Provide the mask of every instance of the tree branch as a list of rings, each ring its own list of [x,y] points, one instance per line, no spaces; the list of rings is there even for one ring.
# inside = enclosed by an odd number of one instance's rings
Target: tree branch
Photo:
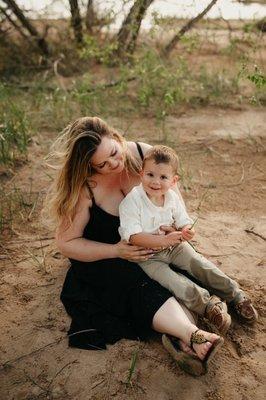
[[[6,18],[21,35],[24,38],[28,40],[29,39],[27,35],[23,32],[20,26],[16,24],[16,22],[12,20],[12,19],[4,8],[0,7],[0,11],[3,13]]]
[[[168,56],[175,47],[185,33],[189,30],[210,10],[217,1],[218,0],[212,0],[206,8],[199,14],[195,17],[189,20],[187,24],[184,25],[180,30],[171,40],[165,47],[163,51],[163,56]]]
[[[48,46],[44,38],[40,36],[37,30],[25,16],[22,11],[19,7],[14,0],[3,0],[7,5],[9,9],[13,12],[24,27],[30,34],[35,40],[39,48],[44,55],[47,56],[49,55],[49,51]]]

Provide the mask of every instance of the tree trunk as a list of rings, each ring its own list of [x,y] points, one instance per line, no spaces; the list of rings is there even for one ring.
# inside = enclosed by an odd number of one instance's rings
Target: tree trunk
[[[7,5],[9,9],[13,12],[19,21],[35,40],[39,48],[45,56],[49,56],[49,51],[48,46],[44,38],[40,36],[37,30],[25,16],[14,0],[3,0]]]
[[[15,22],[4,8],[0,7],[0,12],[2,12],[2,13],[10,23],[10,24],[14,26],[15,29],[20,33],[22,37],[28,40],[29,40],[29,38],[23,31],[19,25]]]
[[[117,35],[118,48],[117,49],[117,55],[122,58],[126,58],[130,55],[132,55],[135,49],[136,44],[136,40],[138,35],[142,20],[148,8],[154,0],[136,0],[131,8],[122,25]]]
[[[94,0],[88,0],[86,13],[85,20],[86,27],[88,31],[88,32],[92,33],[92,27],[94,26],[95,22],[96,15],[94,10],[93,1]]]
[[[81,20],[79,7],[78,2],[78,0],[69,0],[70,7],[71,13],[71,24],[74,31],[75,38],[77,43],[80,44],[83,42],[82,24],[82,20]]]
[[[199,14],[194,18],[188,21],[188,23],[183,26],[180,30],[172,39],[166,46],[163,51],[164,56],[169,56],[170,53],[175,47],[178,42],[186,32],[190,29],[210,10],[217,1],[218,0],[212,0],[206,8]]]

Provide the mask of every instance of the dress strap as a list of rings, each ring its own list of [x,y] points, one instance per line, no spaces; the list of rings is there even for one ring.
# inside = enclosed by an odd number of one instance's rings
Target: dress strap
[[[144,156],[143,151],[139,143],[140,142],[135,142],[141,159],[143,162]]]

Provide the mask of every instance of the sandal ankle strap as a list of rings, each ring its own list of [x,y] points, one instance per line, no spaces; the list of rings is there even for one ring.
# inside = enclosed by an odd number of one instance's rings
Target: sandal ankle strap
[[[201,330],[199,329],[195,330],[197,331],[192,332],[190,339],[190,346],[193,351],[193,344],[202,344],[208,342],[202,333],[197,333]]]

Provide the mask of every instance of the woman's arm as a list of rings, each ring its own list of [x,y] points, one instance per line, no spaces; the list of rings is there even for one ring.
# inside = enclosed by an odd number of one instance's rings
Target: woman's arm
[[[90,218],[90,214],[89,210],[91,206],[91,200],[84,189],[83,190],[78,201],[76,213],[70,226],[66,226],[66,221],[62,221],[56,232],[56,242],[60,251],[64,256],[81,261],[88,261],[86,262],[102,259],[117,257],[116,246],[111,245],[88,240],[82,237],[84,229]]]
[[[152,251],[136,246],[129,245],[125,241],[121,241],[115,244],[107,244],[86,239],[82,237],[85,227],[89,221],[90,215],[91,200],[84,189],[78,201],[77,207],[77,211],[70,226],[66,226],[66,224],[63,220],[56,232],[56,243],[61,253],[66,257],[85,262],[89,262],[111,258],[121,258],[134,261],[142,261],[147,260]]]

